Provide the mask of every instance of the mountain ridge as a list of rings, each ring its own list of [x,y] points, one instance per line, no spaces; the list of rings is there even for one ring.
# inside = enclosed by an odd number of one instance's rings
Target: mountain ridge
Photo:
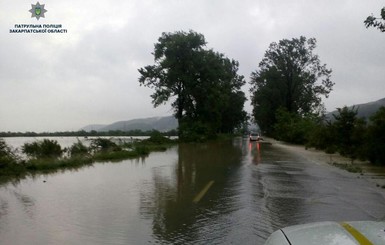
[[[379,108],[383,106],[385,107],[385,98],[383,98],[378,100],[370,102],[359,104],[352,105],[350,106],[346,106],[350,109],[354,109],[353,108],[357,109],[357,117],[359,118],[363,118],[367,119],[372,115],[377,112]],[[334,120],[333,114],[334,115],[338,114],[338,110],[335,110],[326,114],[326,118],[329,119]]]
[[[92,124],[85,126],[80,129],[89,132],[93,130],[100,132],[115,131],[119,130],[122,131],[140,130],[145,131],[155,130],[163,132],[174,130],[178,128],[178,123],[177,119],[173,116],[166,116],[164,117],[157,117],[137,118],[129,120],[125,120],[114,122],[110,124]],[[362,117],[367,119],[376,112],[381,106],[385,106],[385,98],[383,98],[378,100],[370,102],[348,106],[349,109],[356,108],[357,110],[357,117],[361,118]],[[336,115],[339,111],[335,110],[326,114],[326,119],[334,120],[333,115]]]
[[[155,130],[163,132],[169,131],[178,128],[178,122],[174,116],[166,116],[164,117],[158,117],[138,118],[129,120],[125,120],[114,122],[110,124],[102,125],[104,124],[90,124],[80,129],[88,132],[94,130],[99,132],[116,131],[118,130],[123,131],[139,130],[146,131]]]

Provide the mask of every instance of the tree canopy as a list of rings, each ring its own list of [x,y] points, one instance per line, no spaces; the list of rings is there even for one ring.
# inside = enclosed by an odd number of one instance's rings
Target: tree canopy
[[[220,53],[205,49],[206,42],[203,35],[192,31],[188,32],[179,31],[174,33],[163,33],[155,45],[154,54],[155,64],[139,69],[140,74],[139,83],[155,90],[152,96],[154,107],[171,100],[175,115],[179,123],[179,136],[187,138],[193,134],[214,136],[220,132],[230,132],[244,121],[246,117],[243,106],[246,99],[241,87],[245,84],[244,77],[237,74],[239,65],[237,61],[231,60]]]
[[[381,107],[375,114],[370,117],[370,121],[368,127],[365,141],[366,143],[366,149],[367,157],[371,162],[379,164],[385,165],[385,107]]]
[[[312,52],[316,47],[316,39],[312,38],[308,39],[302,36],[300,38],[286,39],[271,43],[262,60],[259,65],[259,69],[252,73],[250,83],[253,87],[250,89],[252,100],[254,118],[262,128],[265,131],[269,134],[273,131],[276,120],[276,112],[279,108],[283,108],[288,112],[302,116],[311,113],[316,113],[322,110],[323,106],[321,96],[327,97],[332,90],[334,84],[330,79],[332,70],[326,68],[326,64],[321,64],[319,57]]]
[[[350,157],[352,161],[360,156],[362,148],[364,127],[365,127],[365,120],[357,118],[357,114],[358,108],[353,107],[351,109],[346,106],[342,108],[337,108],[339,114],[333,115],[335,120],[333,124],[334,130],[334,143],[339,153],[342,155]]]
[[[385,8],[384,6],[381,10],[381,17],[375,17],[373,14],[367,17],[367,18],[364,22],[366,28],[373,27],[378,29],[382,32],[385,32]]]

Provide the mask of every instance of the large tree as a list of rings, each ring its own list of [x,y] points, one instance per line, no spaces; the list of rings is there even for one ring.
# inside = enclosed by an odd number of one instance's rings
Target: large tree
[[[155,91],[151,96],[155,107],[167,102],[171,98],[175,98],[172,104],[175,111],[175,115],[178,120],[182,119],[183,113],[189,105],[187,100],[188,86],[195,78],[196,73],[195,62],[206,43],[203,35],[191,31],[188,33],[183,32],[169,33],[163,33],[155,45],[154,54],[155,65],[150,65],[139,69],[141,76],[139,79],[140,84],[154,89]]]
[[[268,134],[272,133],[276,119],[276,112],[279,108],[283,108],[288,112],[303,116],[307,114],[319,112],[323,107],[321,96],[327,97],[332,90],[334,83],[330,80],[331,70],[326,68],[326,64],[321,64],[319,57],[312,52],[316,47],[316,39],[312,38],[308,39],[302,36],[300,38],[286,39],[271,43],[256,71],[251,74],[251,82],[252,88],[250,89],[252,101],[254,118],[262,128]]]
[[[190,90],[190,95],[193,106],[186,114],[186,120],[193,122],[198,121],[205,124],[209,131],[214,132],[231,132],[235,127],[240,125],[244,121],[246,114],[243,110],[244,103],[246,99],[244,94],[240,88],[245,84],[244,77],[237,74],[239,63],[229,59],[223,55],[212,50],[202,52],[201,60],[197,62],[198,71],[197,76]]]
[[[381,17],[375,17],[373,14],[367,17],[367,18],[364,22],[364,23],[367,29],[369,27],[374,27],[378,29],[382,32],[385,32],[385,8],[384,6],[381,10]]]
[[[211,50],[203,49],[206,43],[202,34],[191,31],[187,32],[163,33],[156,44],[154,53],[155,64],[139,69],[141,75],[139,79],[140,84],[154,89],[155,91],[151,96],[155,107],[172,99],[172,106],[179,123],[179,130],[180,136],[184,137],[188,131],[195,130],[200,134],[209,134],[214,135],[219,132],[229,132],[242,123],[247,114],[243,111],[243,105],[246,99],[241,87],[245,84],[244,77],[237,74],[239,63],[229,59],[222,54]]]

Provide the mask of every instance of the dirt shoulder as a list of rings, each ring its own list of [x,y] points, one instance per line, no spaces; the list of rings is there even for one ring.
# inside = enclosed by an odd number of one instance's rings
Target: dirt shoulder
[[[270,143],[275,146],[286,150],[302,156],[310,162],[317,164],[323,165],[329,165],[334,167],[338,167],[347,171],[352,172],[357,174],[359,178],[366,179],[376,184],[376,186],[385,189],[385,166],[375,166],[366,161],[355,160],[353,164],[349,158],[344,157],[337,153],[332,154],[328,154],[322,151],[311,148],[306,149],[305,146],[299,145],[295,145],[275,140],[271,138],[265,138],[265,141]]]

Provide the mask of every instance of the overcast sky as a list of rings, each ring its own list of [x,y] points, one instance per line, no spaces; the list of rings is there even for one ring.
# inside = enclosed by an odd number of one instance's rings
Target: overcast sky
[[[334,89],[329,98],[324,100],[327,110],[331,111],[338,107],[377,100],[385,97],[385,34],[375,29],[366,29],[362,23],[371,12],[378,16],[385,2],[377,0],[325,0],[321,1],[301,0],[127,0],[39,1],[46,8],[45,18],[31,18],[30,8],[35,1],[16,0],[10,1],[0,0],[0,56],[0,131],[56,131],[77,130],[88,124],[108,124],[117,121],[142,117],[165,116],[173,114],[169,104],[153,109],[150,96],[152,89],[138,86],[139,68],[153,63],[153,48],[162,32],[188,31],[193,30],[203,34],[208,42],[207,46],[240,62],[240,72],[249,83],[250,73],[256,69],[270,43],[301,36],[317,38],[316,53],[320,56],[320,60],[333,70],[332,79],[335,84]],[[64,34],[22,34],[8,33],[16,24],[60,24],[69,31]],[[251,111],[250,101],[246,101],[246,110]],[[248,86],[244,88],[249,99]]]

